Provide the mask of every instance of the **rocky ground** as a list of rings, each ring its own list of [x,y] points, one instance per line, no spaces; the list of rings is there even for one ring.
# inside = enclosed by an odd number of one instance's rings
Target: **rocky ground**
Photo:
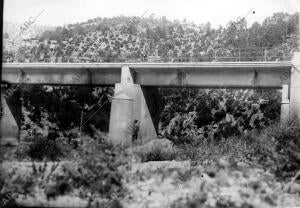
[[[84,138],[84,143],[77,148],[84,150],[84,154],[78,157],[60,159],[56,162],[32,162],[28,160],[15,160],[13,156],[4,157],[0,167],[1,203],[7,207],[13,207],[17,204],[29,206],[47,207],[87,207],[90,203],[93,207],[130,208],[223,208],[227,208],[294,207],[300,207],[300,186],[299,181],[300,171],[292,178],[282,178],[276,177],[270,166],[263,166],[255,160],[249,160],[244,157],[238,157],[239,153],[229,154],[235,150],[242,151],[241,145],[237,145],[234,141],[227,143],[230,147],[229,152],[220,152],[222,148],[220,146],[209,148],[196,160],[187,160],[177,157],[183,153],[178,152],[171,142],[165,139],[152,140],[146,144],[133,146],[129,148],[116,151],[101,143],[99,144],[91,138]],[[206,147],[202,146],[195,149],[190,148],[186,152],[195,151],[199,154]],[[120,183],[114,183],[114,174],[121,174]],[[104,187],[108,185],[110,191],[104,193],[97,187]],[[89,173],[81,170],[78,167],[91,169]],[[76,184],[77,177],[86,184]],[[2,150],[11,155],[16,154],[12,151]],[[84,166],[80,162],[79,158],[84,158]],[[98,194],[94,195],[91,186],[95,189]],[[163,161],[152,161],[153,159],[158,160],[164,159]],[[89,182],[92,177],[95,181]]]
[[[194,165],[187,161],[183,162],[172,161],[164,162],[149,162],[141,164],[134,164],[132,170],[125,183],[128,189],[128,193],[122,201],[125,207],[145,207],[149,208],[170,207],[248,207],[295,207],[300,206],[300,191],[298,183],[288,184],[276,181],[274,176],[261,168],[255,168],[245,163],[241,163],[231,166],[224,160],[220,160],[219,164],[205,168],[199,165]]]
[[[124,176],[123,183],[125,190],[124,195],[118,199],[125,208],[155,208],[170,207],[174,208],[185,207],[281,207],[300,207],[300,189],[297,183],[290,183],[276,181],[274,176],[270,173],[259,167],[255,167],[250,164],[241,162],[237,164],[230,165],[225,159],[221,159],[218,164],[211,165],[207,167],[195,164],[190,161],[157,161],[143,163],[137,162],[132,163],[130,169],[123,169]],[[20,204],[32,206],[63,206],[84,207],[88,204],[87,200],[80,198],[79,190],[74,190],[66,195],[51,199],[46,198],[47,187],[44,189],[37,185],[35,188],[31,190],[31,194],[25,195],[20,194],[16,197],[16,201]],[[27,162],[23,163],[8,162],[2,164],[2,170],[22,173],[24,177],[29,174],[32,174],[32,164]],[[49,163],[44,173],[45,179],[51,172],[52,168],[55,163]],[[36,163],[36,169],[43,168],[44,163]],[[60,166],[66,165],[70,162],[61,162]],[[59,166],[54,173],[59,171]]]

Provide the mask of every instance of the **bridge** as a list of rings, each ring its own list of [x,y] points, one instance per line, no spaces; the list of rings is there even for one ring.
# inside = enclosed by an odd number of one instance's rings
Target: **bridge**
[[[283,83],[289,84],[290,71],[292,64],[288,62],[209,62],[187,63],[86,63],[60,64],[56,63],[50,64],[29,63],[15,64],[3,64],[3,80],[10,83],[36,84],[55,85],[113,85],[117,83],[126,82],[126,80],[121,81],[121,77],[127,76],[125,72],[127,67],[132,77],[126,77],[133,80],[130,82],[144,86],[155,86],[178,87],[182,86],[189,87],[205,87],[209,88],[222,87],[269,88],[281,88]]]
[[[64,85],[89,85],[94,86],[115,85],[115,92],[112,102],[109,132],[109,137],[113,143],[121,143],[126,144],[130,143],[130,132],[127,131],[129,126],[137,119],[140,123],[140,134],[143,140],[149,140],[156,137],[158,128],[157,97],[157,87],[187,87],[210,88],[263,88],[282,89],[282,98],[281,119],[283,123],[289,118],[296,117],[300,118],[300,53],[295,53],[292,61],[278,62],[206,62],[184,63],[71,63],[11,63],[3,64],[2,79],[5,83],[15,84],[19,86],[23,84]],[[17,145],[19,140],[20,112],[20,105],[15,95],[10,97],[5,96],[7,89],[2,86],[1,93],[1,101],[3,108],[3,114],[0,125],[1,131],[1,144],[4,145],[10,144]]]

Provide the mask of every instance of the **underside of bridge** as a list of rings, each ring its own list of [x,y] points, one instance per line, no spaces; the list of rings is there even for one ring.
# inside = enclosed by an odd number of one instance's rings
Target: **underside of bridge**
[[[300,58],[299,53],[295,53],[292,63],[288,62],[238,62],[230,63],[226,62],[192,63],[141,63],[85,64],[3,64],[3,72],[2,77],[5,82],[19,84],[70,85],[115,85],[115,92],[112,104],[109,131],[109,137],[114,144],[119,144],[130,145],[133,127],[137,121],[139,128],[139,136],[144,142],[157,136],[159,113],[157,108],[158,104],[158,92],[157,87],[187,87],[210,88],[263,88],[282,89],[282,101],[281,120],[285,121],[289,118],[296,116],[300,117],[300,74],[299,70]],[[4,98],[8,88],[3,87],[1,90],[1,101],[3,109],[3,115],[1,119],[1,144],[6,144],[17,145],[19,140],[20,116],[21,112],[20,95],[14,92],[9,98]]]

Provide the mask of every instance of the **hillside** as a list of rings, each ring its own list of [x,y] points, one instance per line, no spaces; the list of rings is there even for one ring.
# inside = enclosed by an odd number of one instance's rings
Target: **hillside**
[[[156,19],[151,16],[147,18],[118,16],[113,18],[98,18],[89,20],[86,22],[75,24],[71,24],[66,27],[58,27],[52,31],[46,31],[39,36],[38,40],[31,40],[23,41],[22,46],[18,51],[18,62],[109,62],[132,61],[170,61],[174,62],[193,61],[218,61],[289,60],[292,53],[296,48],[297,14],[290,15],[285,13],[277,13],[272,16],[265,19],[262,24],[255,23],[248,28],[246,19],[242,18],[237,22],[229,22],[226,27],[212,28],[209,23],[198,25],[191,23],[175,21],[170,21],[165,18]],[[13,61],[13,54],[9,51],[5,51],[4,61]]]
[[[25,31],[21,33],[21,29],[22,25],[21,23],[16,23],[4,21],[3,24],[3,43],[4,51],[13,51],[21,47],[22,47],[22,39],[34,39],[46,31],[50,31],[56,29],[54,28],[56,27],[33,24],[28,27]],[[15,47],[13,47],[12,43],[13,39],[15,43]]]

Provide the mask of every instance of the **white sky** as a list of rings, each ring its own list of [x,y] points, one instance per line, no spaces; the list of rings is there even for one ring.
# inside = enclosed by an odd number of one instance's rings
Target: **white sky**
[[[255,21],[261,22],[266,17],[271,15],[276,12],[287,12],[291,14],[300,10],[300,0],[4,0],[4,21],[23,23],[29,19],[27,18],[37,16],[41,11],[45,10],[37,19],[36,24],[43,25],[51,25],[55,26],[85,21],[97,17],[110,17],[119,15],[132,16],[141,16],[145,11],[149,10],[144,16],[146,17],[153,13],[158,17],[166,16],[169,19],[175,19],[182,20],[186,18],[188,22],[192,21],[198,24],[211,22],[213,27],[217,27],[220,25],[226,25],[230,20],[234,20],[238,17],[244,17],[249,11],[254,10],[256,14],[249,14],[246,20],[251,24]]]

